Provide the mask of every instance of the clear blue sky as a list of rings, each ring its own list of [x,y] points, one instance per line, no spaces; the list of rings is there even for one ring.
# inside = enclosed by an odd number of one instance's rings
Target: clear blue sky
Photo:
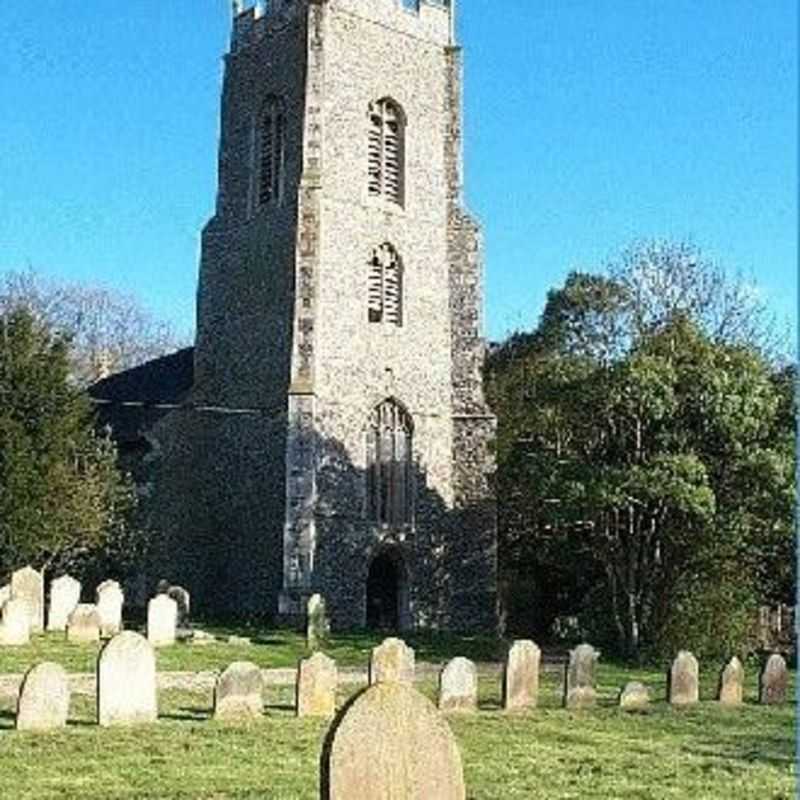
[[[459,36],[466,49],[466,128],[467,202],[484,223],[486,247],[486,320],[490,337],[536,322],[548,288],[559,284],[571,268],[594,268],[636,237],[690,238],[729,268],[753,277],[778,315],[797,321],[797,7],[793,0],[459,0]],[[221,61],[229,34],[230,0],[138,0],[122,3],[94,0],[41,0],[34,4],[2,0],[0,20],[0,270],[31,265],[46,274],[108,284],[135,292],[147,307],[187,331],[193,323],[199,231],[213,209]]]

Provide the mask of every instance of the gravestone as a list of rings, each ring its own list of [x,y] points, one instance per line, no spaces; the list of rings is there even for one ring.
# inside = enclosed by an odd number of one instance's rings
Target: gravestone
[[[718,697],[720,704],[728,706],[737,706],[742,704],[743,698],[745,675],[743,666],[740,660],[735,656],[733,656],[722,671],[720,676],[719,691]]]
[[[112,580],[106,580],[99,585],[96,590],[96,604],[101,622],[101,636],[105,637],[114,636],[122,630],[122,610],[124,603],[124,594],[119,584]]]
[[[175,600],[165,594],[158,594],[149,601],[147,617],[147,636],[149,643],[155,647],[173,645],[175,642],[178,612],[178,606]]]
[[[595,666],[600,654],[590,644],[582,644],[570,651],[569,661],[566,667],[565,680],[564,707],[575,709],[593,706],[596,702],[595,677]]]
[[[2,607],[2,623],[0,627],[0,644],[8,646],[19,646],[26,645],[30,642],[31,622],[30,606],[25,600],[11,598]]]
[[[336,662],[320,651],[309,658],[301,660],[298,669],[296,692],[296,713],[298,717],[311,716],[333,717],[336,709],[336,693],[338,682],[338,672]]]
[[[415,654],[413,649],[406,645],[402,639],[396,638],[387,638],[377,647],[372,650],[369,668],[369,684],[384,683],[402,683],[413,687],[415,671]]]
[[[478,690],[476,665],[468,659],[461,657],[456,657],[447,663],[440,674],[438,707],[441,712],[464,712],[468,713],[476,711]]]
[[[47,627],[47,631],[65,631],[68,617],[80,602],[81,583],[67,574],[52,581],[50,588],[50,600]]]
[[[156,594],[166,594],[169,590],[170,586],[170,582],[165,579],[162,579],[158,581],[156,588]]]
[[[156,662],[154,650],[146,638],[133,631],[124,631],[113,637],[105,646],[99,655],[97,673],[97,704],[98,724],[102,726],[122,725],[155,722],[157,718]]]
[[[236,720],[259,719],[263,714],[263,677],[259,667],[249,662],[232,662],[217,679],[214,694],[214,718],[222,720]]]
[[[48,731],[66,726],[70,702],[70,691],[66,672],[60,665],[52,663],[42,663],[30,669],[25,676],[20,691],[17,709],[16,728],[23,731]]]
[[[31,622],[30,628],[32,632],[40,632],[44,630],[44,583],[42,574],[29,566],[12,573],[11,584],[11,595],[13,599],[19,599],[25,601],[28,605]]]
[[[504,668],[502,693],[503,699],[503,708],[507,711],[514,711],[536,706],[538,702],[539,676],[541,653],[539,647],[529,640],[516,640],[508,651]]]
[[[329,622],[327,616],[325,600],[320,594],[314,594],[308,599],[307,606],[307,646],[309,650],[313,651],[318,649],[323,646],[329,635]]]
[[[759,703],[764,704],[781,704],[786,702],[788,689],[788,673],[785,660],[780,654],[771,654],[767,660],[759,678]]]
[[[680,651],[672,665],[668,677],[668,698],[671,705],[682,706],[694,704],[699,701],[699,668],[698,661],[690,651]]]
[[[430,701],[410,686],[399,683],[385,683],[381,682],[366,689],[355,699],[329,734],[330,748],[325,750],[323,768],[323,796],[330,800],[464,800],[466,795],[461,758],[455,739],[446,722]]]
[[[190,593],[184,587],[178,586],[170,586],[166,592],[167,596],[174,600],[177,605],[177,627],[184,629],[190,627],[190,610],[191,606]]]
[[[67,623],[67,642],[82,644],[87,643],[97,643],[100,639],[100,628],[101,622],[99,612],[94,604],[79,604],[69,616]]]
[[[634,711],[643,710],[648,707],[650,700],[649,691],[645,685],[639,682],[630,682],[625,685],[620,694],[619,703],[620,708],[627,711]]]

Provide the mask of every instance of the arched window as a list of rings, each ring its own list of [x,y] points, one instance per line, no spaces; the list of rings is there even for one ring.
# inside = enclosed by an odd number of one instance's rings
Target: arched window
[[[259,177],[258,190],[259,204],[263,205],[281,201],[284,160],[285,120],[283,103],[279,97],[269,96],[265,102],[260,121],[259,154]]]
[[[368,154],[368,189],[370,196],[382,197],[401,206],[404,201],[404,169],[405,125],[403,112],[399,105],[390,99],[385,98],[370,104],[369,109]]]
[[[368,267],[368,281],[367,294],[369,322],[379,323],[383,322],[400,327],[403,322],[403,272],[402,263],[397,253],[391,244],[385,243],[374,249]]]
[[[370,419],[367,434],[367,511],[369,519],[381,525],[398,526],[410,524],[412,519],[412,441],[413,425],[410,415],[394,400],[388,399],[374,409]]]

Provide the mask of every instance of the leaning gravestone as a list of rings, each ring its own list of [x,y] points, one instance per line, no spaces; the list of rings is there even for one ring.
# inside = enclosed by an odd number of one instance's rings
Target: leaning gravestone
[[[26,645],[30,642],[31,622],[30,605],[23,599],[10,599],[2,607],[2,623],[0,627],[0,644],[10,646],[19,646]]]
[[[45,731],[65,727],[68,715],[70,702],[70,691],[66,672],[60,665],[52,663],[42,663],[29,670],[25,676],[21,687],[17,708],[16,729],[27,731]]]
[[[783,657],[778,654],[771,654],[767,660],[759,678],[759,703],[764,704],[781,704],[786,702],[788,689],[788,673],[786,663]]]
[[[99,612],[94,604],[79,604],[69,616],[67,623],[67,642],[82,644],[87,643],[97,643],[100,639],[100,630],[101,622]]]
[[[377,647],[372,650],[369,668],[369,684],[384,683],[402,683],[413,687],[415,671],[415,654],[413,649],[406,645],[403,640],[396,638],[387,638]]]
[[[103,637],[113,636],[122,630],[122,610],[124,603],[124,594],[119,584],[112,580],[106,580],[99,585],[96,590],[96,603],[101,621],[101,633]]]
[[[590,644],[581,644],[570,652],[569,661],[566,668],[565,681],[564,706],[568,708],[577,709],[593,706],[596,702],[595,677],[595,666],[600,654]]]
[[[154,649],[144,637],[132,631],[125,631],[112,638],[101,651],[98,661],[97,678],[97,702],[98,724],[102,726],[120,725],[155,722],[157,718],[156,665]]]
[[[625,685],[620,694],[619,701],[619,707],[626,711],[639,711],[647,708],[650,701],[649,691],[645,685],[639,682],[630,682]]]
[[[541,653],[539,647],[529,640],[516,640],[509,650],[504,668],[502,693],[503,699],[503,708],[508,711],[522,710],[528,707],[535,707],[538,702],[539,676]]]
[[[719,694],[718,698],[721,705],[732,706],[737,706],[742,704],[743,698],[745,675],[743,666],[740,660],[734,655],[727,664],[720,675]]]
[[[321,648],[327,639],[329,632],[329,624],[327,616],[325,600],[320,594],[314,594],[309,599],[307,603],[307,646],[309,650],[313,651]]]
[[[29,566],[12,573],[11,586],[11,598],[23,600],[28,604],[31,621],[31,632],[41,632],[44,628],[44,583],[42,574]]]
[[[184,587],[178,586],[170,586],[167,590],[166,595],[175,601],[177,605],[177,627],[184,629],[188,628],[190,624],[190,610],[191,604],[190,593]]]
[[[81,583],[67,574],[52,581],[50,588],[50,600],[47,627],[47,631],[65,631],[68,617],[80,602]]]
[[[699,665],[697,660],[690,651],[680,651],[672,665],[668,677],[668,695],[670,704],[677,706],[693,705],[699,701]]]
[[[461,657],[456,657],[446,664],[440,675],[438,708],[442,712],[474,712],[477,708],[477,672],[475,664],[468,659]]]
[[[466,795],[461,758],[455,739],[447,724],[430,701],[410,686],[397,683],[380,683],[370,687],[357,697],[329,734],[330,750],[326,749],[323,767],[323,796],[330,800],[464,800]]]
[[[175,644],[178,609],[177,602],[165,594],[158,594],[149,601],[147,617],[147,637],[150,644],[157,647]]]
[[[333,717],[336,709],[336,693],[338,682],[338,672],[336,662],[320,651],[309,658],[301,660],[298,669],[296,692],[296,713],[298,717],[310,716]]]
[[[249,662],[234,662],[220,675],[215,685],[214,698],[214,718],[222,720],[243,720],[260,718],[263,714],[263,677],[259,667]]]

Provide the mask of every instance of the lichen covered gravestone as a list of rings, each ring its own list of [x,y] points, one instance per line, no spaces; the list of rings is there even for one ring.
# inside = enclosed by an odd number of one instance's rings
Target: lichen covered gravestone
[[[70,702],[70,691],[66,672],[60,665],[52,663],[42,663],[30,669],[24,678],[20,691],[17,709],[16,728],[23,731],[48,731],[66,726]]]
[[[728,706],[737,706],[742,704],[743,698],[745,675],[743,666],[740,660],[734,655],[727,664],[720,675],[719,692],[718,697],[720,704]]]
[[[369,668],[369,681],[370,685],[383,682],[402,683],[413,687],[415,671],[415,657],[414,650],[405,644],[403,640],[396,638],[387,638],[377,647],[372,650]]]
[[[767,660],[759,677],[759,703],[764,704],[781,704],[786,702],[788,689],[788,673],[785,660],[780,654],[771,654]]]
[[[626,711],[637,711],[642,710],[648,707],[650,700],[649,691],[645,685],[639,682],[630,682],[625,685],[620,694],[619,703],[620,708]]]
[[[259,667],[249,662],[240,661],[230,664],[219,677],[216,683],[214,694],[214,718],[222,720],[238,720],[257,719],[263,715],[263,677]]]
[[[528,707],[534,707],[538,704],[539,675],[541,652],[538,646],[529,640],[516,640],[509,650],[504,667],[502,692],[503,698],[503,708],[508,711],[522,710]]]
[[[30,626],[31,632],[41,632],[44,628],[44,583],[43,576],[29,565],[24,568],[12,573],[11,584],[11,598],[25,601],[28,607],[31,622]]]
[[[312,656],[301,661],[298,668],[296,691],[296,712],[298,717],[309,716],[333,717],[336,709],[336,691],[338,683],[338,673],[336,662],[321,652],[317,652]]]
[[[26,645],[30,642],[31,622],[30,606],[25,600],[12,598],[3,605],[2,612],[2,624],[0,624],[0,644],[8,646],[19,646]]]
[[[314,594],[308,599],[307,606],[307,645],[308,649],[313,651],[318,649],[323,646],[329,635],[329,622],[327,616],[326,606],[324,598],[319,594]]]
[[[149,601],[147,617],[147,639],[154,647],[167,646],[175,643],[178,612],[178,606],[175,600],[165,594],[158,594]]]
[[[47,631],[65,631],[68,618],[80,602],[81,583],[67,574],[53,580],[50,586],[50,599],[47,626]]]
[[[113,636],[122,630],[122,611],[124,603],[124,594],[119,584],[111,579],[101,583],[96,590],[96,605],[101,619],[101,633],[103,637]]]
[[[595,677],[595,666],[600,654],[590,644],[582,644],[570,651],[569,661],[566,668],[565,681],[564,703],[565,707],[575,709],[593,706],[596,702]]]
[[[379,683],[367,689],[354,700],[331,733],[332,739],[323,768],[323,789],[328,788],[327,800],[464,800],[466,795],[461,758],[455,739],[447,724],[430,701],[410,686],[397,683]]]
[[[190,593],[183,587],[175,585],[168,588],[166,592],[167,596],[174,600],[177,605],[177,627],[184,629],[190,627],[190,620],[191,600]]]
[[[71,643],[93,643],[100,641],[100,628],[101,622],[99,612],[94,604],[79,604],[68,617],[67,626],[67,641]]]
[[[157,717],[156,663],[154,649],[144,637],[132,631],[125,631],[112,638],[101,651],[98,661],[97,688],[97,702],[98,724],[102,726],[120,725],[155,722]]]
[[[456,657],[447,663],[440,675],[438,707],[441,712],[464,712],[468,713],[476,711],[478,690],[476,665],[468,659],[461,657]]]
[[[670,669],[668,677],[668,698],[671,705],[682,706],[694,704],[699,701],[699,664],[694,655],[688,651],[680,651]]]

